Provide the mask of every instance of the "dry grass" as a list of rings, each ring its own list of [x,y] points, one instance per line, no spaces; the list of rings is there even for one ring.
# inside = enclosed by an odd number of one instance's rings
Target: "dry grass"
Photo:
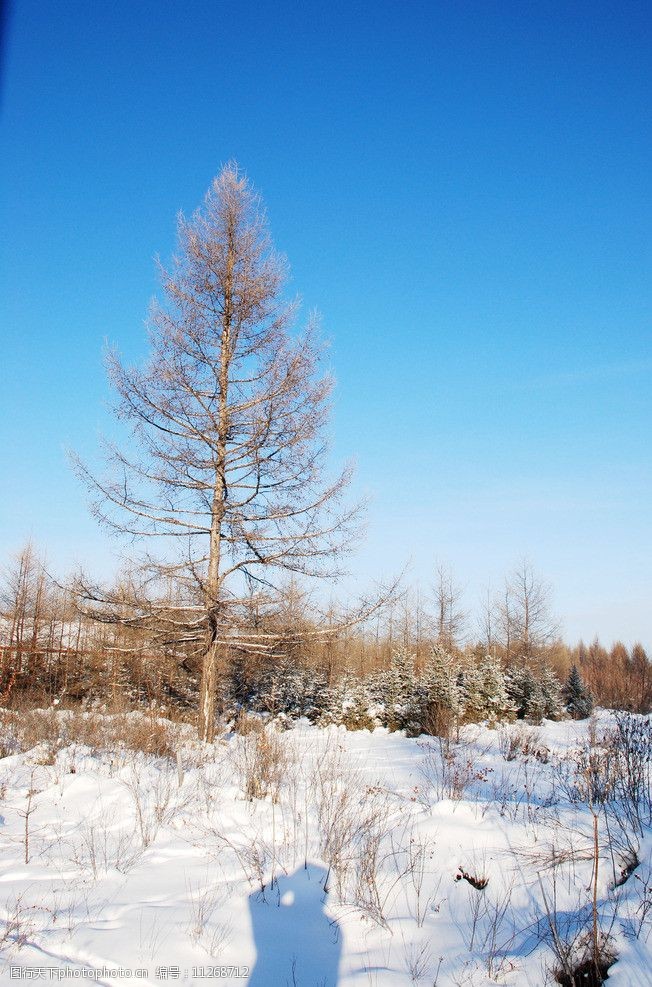
[[[111,716],[95,711],[40,709],[25,710],[0,710],[0,758],[35,750],[35,760],[40,764],[53,764],[59,751],[71,745],[87,747],[94,753],[124,749],[174,759],[179,745],[178,727],[157,717],[138,712],[122,713]]]

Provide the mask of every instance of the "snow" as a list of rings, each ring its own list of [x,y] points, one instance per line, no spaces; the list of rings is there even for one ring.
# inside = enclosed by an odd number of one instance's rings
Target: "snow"
[[[227,735],[211,746],[197,744],[188,729],[178,727],[183,779],[179,785],[176,761],[121,749],[98,753],[74,744],[50,756],[43,745],[1,759],[0,983],[29,978],[88,984],[248,983],[253,986],[406,987],[411,984],[534,987],[548,983],[556,963],[543,896],[555,902],[560,929],[591,913],[593,817],[587,804],[568,800],[558,765],[587,739],[588,722],[548,722],[527,732],[545,759],[532,755],[504,759],[506,735],[522,727],[465,727],[459,745],[441,748],[436,738],[410,738],[383,730],[347,732],[343,727],[320,728],[300,720],[293,729],[276,733],[261,746],[261,734]],[[598,887],[601,926],[611,934],[618,957],[608,979],[616,987],[652,984],[651,914],[640,919],[644,883],[651,885],[652,842],[648,830],[638,837],[639,867],[620,888],[613,889],[620,858],[601,818]],[[261,748],[268,761],[259,797],[245,798],[249,780],[259,774]],[[610,727],[610,714],[599,713],[597,731]],[[480,891],[461,874],[489,881]]]

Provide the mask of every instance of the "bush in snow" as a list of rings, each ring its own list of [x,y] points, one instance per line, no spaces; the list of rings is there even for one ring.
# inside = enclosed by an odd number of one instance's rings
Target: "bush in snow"
[[[288,766],[288,753],[273,725],[269,725],[260,729],[254,730],[240,736],[239,743],[231,747],[231,755],[240,778],[244,796],[249,801],[256,799],[263,799],[270,796],[273,802],[277,802],[285,772]]]
[[[645,827],[652,825],[652,721],[649,717],[639,716],[626,712],[616,712],[615,717],[616,725],[609,735],[611,752],[617,763],[617,778],[616,785],[621,801],[623,814],[628,818],[635,832],[642,834]]]

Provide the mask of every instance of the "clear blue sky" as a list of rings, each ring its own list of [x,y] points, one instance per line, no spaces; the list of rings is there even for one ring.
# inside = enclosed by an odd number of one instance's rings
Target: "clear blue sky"
[[[358,459],[357,490],[373,496],[367,540],[352,568],[360,578],[388,573],[411,561],[411,578],[428,585],[436,560],[452,563],[472,608],[490,578],[495,587],[522,554],[552,583],[567,638],[652,639],[652,346],[651,341],[652,7],[642,3],[414,2],[185,2],[109,0],[15,0],[8,15],[2,94],[1,408],[0,558],[32,536],[60,571],[76,559],[105,572],[112,546],[87,515],[85,496],[65,464],[66,445],[92,456],[109,418],[101,349],[106,337],[135,359],[145,352],[143,322],[157,285],[153,257],[173,251],[176,210],[192,211],[224,161],[236,158],[265,197],[275,242],[291,261],[295,289],[323,314],[338,382],[334,428],[336,454]]]

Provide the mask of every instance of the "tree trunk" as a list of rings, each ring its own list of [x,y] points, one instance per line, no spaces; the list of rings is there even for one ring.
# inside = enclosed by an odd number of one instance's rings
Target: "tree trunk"
[[[219,384],[219,424],[218,428],[208,568],[205,590],[205,599],[209,623],[207,647],[204,657],[200,684],[198,729],[200,739],[209,743],[213,741],[215,732],[216,695],[220,668],[219,628],[217,618],[220,593],[220,572],[222,524],[225,511],[227,438],[229,426],[228,397],[233,291],[232,283],[235,260],[234,227],[232,222],[228,235],[227,267],[224,291],[224,309],[221,334]]]
[[[203,661],[199,695],[199,718],[198,727],[199,739],[208,743],[212,743],[215,735],[215,722],[217,687],[219,679],[220,666],[220,646],[215,634],[216,629],[212,628]]]

